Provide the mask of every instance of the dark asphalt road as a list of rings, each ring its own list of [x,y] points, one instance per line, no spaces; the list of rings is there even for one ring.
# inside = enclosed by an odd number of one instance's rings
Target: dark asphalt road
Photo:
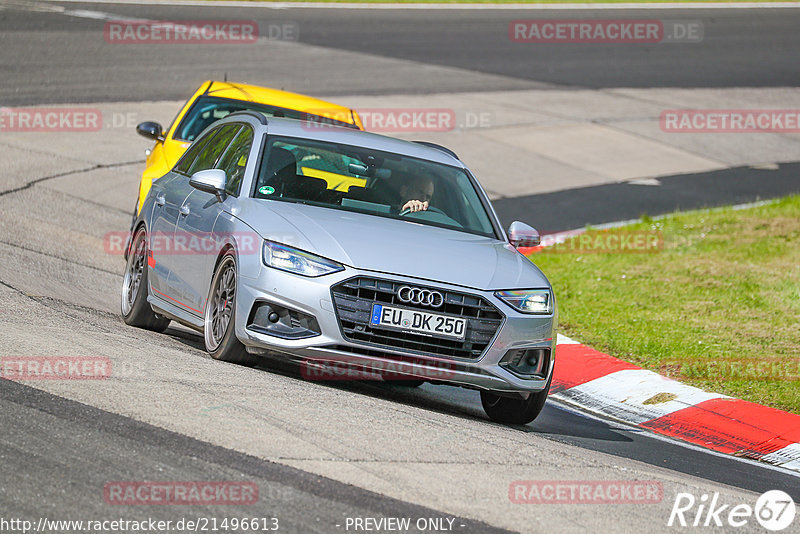
[[[17,517],[36,521],[40,516],[52,519],[115,519],[140,520],[150,517],[161,520],[204,517],[278,517],[281,532],[331,533],[349,517],[453,517],[427,508],[381,496],[359,488],[226,449],[9,381],[0,379],[0,426],[5,430],[0,445],[0,506]],[[779,487],[800,501],[800,487],[796,476],[654,438],[649,433],[566,411],[550,403],[533,424],[518,428],[560,442],[627,458],[724,484],[760,492]],[[106,483],[133,480],[164,481],[231,481],[255,483],[259,488],[259,500],[255,505],[211,506],[109,506],[103,499],[103,488]],[[334,387],[462,417],[473,417],[481,411],[473,395],[463,389],[426,386],[418,390],[368,383],[335,383]],[[469,519],[454,518],[460,532],[506,532]],[[272,366],[264,372],[282,371]]]
[[[711,454],[702,449],[688,448],[672,440],[654,437],[649,431],[588,416],[550,401],[534,422],[524,426],[514,427],[523,432],[536,434],[555,441],[638,461],[724,484],[760,492],[780,487],[800,503],[800,477],[783,471],[767,469],[750,461],[740,461],[726,455]],[[410,388],[371,382],[329,382],[328,387],[344,389],[366,395],[390,399],[395,402],[450,414],[456,417],[475,417],[486,419],[476,392],[461,388],[424,385],[419,388]],[[298,367],[275,358],[268,358],[258,367],[264,371],[278,373],[300,379]],[[202,342],[199,336],[190,333],[183,339],[200,347]]]
[[[571,189],[558,192],[495,200],[493,204],[505,226],[516,220],[526,221],[546,234],[581,228],[585,226],[635,219],[645,215],[652,216],[679,211],[748,203],[800,193],[800,163],[780,164],[775,170],[740,167],[711,172],[664,177],[659,179],[659,186],[618,183]]]
[[[300,42],[321,47],[307,50],[308,58],[277,43],[250,45],[123,45],[104,42],[102,20],[15,9],[0,10],[0,40],[3,74],[0,83],[0,103],[6,105],[185,98],[187,89],[210,77],[222,77],[226,71],[234,79],[273,86],[277,85],[312,94],[418,93],[546,87],[583,88],[622,87],[761,87],[796,86],[800,81],[800,67],[795,58],[800,46],[800,9],[774,9],[634,11],[396,10],[288,9],[217,7],[183,7],[64,3],[65,10],[90,10],[121,16],[165,20],[256,20],[264,33],[270,24],[296,23]],[[650,44],[525,44],[511,42],[507,33],[510,20],[585,18],[661,19],[702,22],[704,38],[700,43]],[[441,72],[422,71],[416,76],[369,61],[371,57],[391,58],[460,69]],[[334,61],[326,51],[332,50],[369,54]],[[475,79],[474,73],[497,75]]]
[[[565,11],[496,10],[385,10],[287,9],[62,3],[48,3],[70,11],[88,10],[116,16],[168,20],[256,20],[264,33],[270,24],[296,23],[300,42],[315,45],[305,56],[278,43],[262,42],[256,45],[123,45],[106,43],[103,37],[104,20],[19,9],[0,10],[0,60],[4,74],[0,79],[0,105],[19,105],[75,102],[183,99],[205,79],[222,76],[314,94],[418,93],[553,87],[759,87],[796,86],[800,81],[800,64],[795,59],[800,46],[800,9]],[[800,191],[794,165],[783,165],[779,171],[757,171],[747,168],[662,179],[662,187],[613,184],[497,201],[495,205],[505,224],[518,218],[549,232],[685,209],[753,201]],[[609,18],[701,21],[704,29],[703,42],[672,44],[522,44],[508,40],[508,23],[514,19]],[[336,61],[325,55],[332,50],[366,53],[371,57],[409,60],[424,64],[458,68],[439,73],[419,68],[413,75],[387,68],[381,61]],[[475,79],[474,73],[495,75]]]
[[[336,532],[348,517],[453,518],[459,532],[508,532],[476,521],[450,516],[430,509],[389,498],[355,487],[203,442],[56,396],[7,380],[0,380],[0,426],[3,430],[0,449],[0,518],[26,519],[36,523],[41,516],[53,520],[111,520],[123,517],[129,521],[216,518],[220,522],[225,518],[278,518],[279,531],[299,534]],[[259,500],[254,504],[205,506],[178,506],[108,505],[104,499],[104,485],[124,481],[215,481],[255,483],[259,489]]]

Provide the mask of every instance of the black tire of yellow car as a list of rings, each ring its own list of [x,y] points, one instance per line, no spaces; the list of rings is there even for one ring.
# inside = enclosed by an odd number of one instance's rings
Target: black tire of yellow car
[[[244,345],[239,341],[235,334],[235,297],[230,303],[231,308],[230,317],[223,336],[216,348],[210,345],[209,332],[204,332],[205,347],[210,356],[216,360],[252,367],[259,361],[259,357],[247,352]],[[210,308],[215,301],[215,295],[221,277],[228,268],[232,267],[234,274],[234,294],[236,289],[235,285],[238,275],[235,256],[230,251],[221,259],[214,273],[210,287],[204,315],[205,329],[209,328],[208,314],[211,313]]]
[[[543,408],[547,399],[552,378],[552,374],[543,391],[529,395],[528,399],[505,397],[486,391],[481,391],[481,401],[484,409],[491,420],[503,424],[526,424],[534,421]]]
[[[146,233],[144,228],[140,228],[136,233],[132,241],[123,278],[121,310],[124,322],[129,325],[162,333],[170,324],[170,320],[156,314],[152,309],[147,301],[148,274]],[[137,283],[132,278],[138,274],[139,278]],[[137,285],[132,291],[129,284]],[[128,295],[131,290],[134,295]]]

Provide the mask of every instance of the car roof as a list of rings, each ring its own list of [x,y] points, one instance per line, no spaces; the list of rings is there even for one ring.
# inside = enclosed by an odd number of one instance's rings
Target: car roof
[[[442,149],[396,138],[349,128],[328,125],[324,125],[291,119],[268,117],[266,128],[269,134],[339,143],[346,145],[368,148],[436,162],[460,168],[465,168],[463,163]],[[231,114],[230,118],[242,117],[243,114]]]
[[[208,81],[204,84],[209,84],[204,94],[211,96],[266,104],[330,118],[351,124],[355,124],[355,120],[349,108],[320,99],[300,94],[269,88],[254,85],[221,81]]]

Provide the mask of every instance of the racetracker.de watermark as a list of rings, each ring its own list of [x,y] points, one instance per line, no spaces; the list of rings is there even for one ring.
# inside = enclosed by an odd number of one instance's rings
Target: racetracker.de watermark
[[[459,119],[454,109],[446,108],[359,108],[355,110],[361,121],[364,130],[374,132],[448,132],[460,128],[488,127],[491,123],[490,113],[467,113]],[[350,109],[317,109],[310,110],[305,118],[304,128],[312,131],[350,123],[352,119]]]
[[[660,115],[660,126],[662,131],[669,133],[800,133],[800,109],[675,109],[663,111]]]
[[[800,381],[800,358],[777,359],[760,357],[756,359],[750,358],[735,358],[702,362],[682,362],[670,361],[661,365],[662,372],[671,378],[682,379],[749,380]]]
[[[452,131],[457,127],[456,114],[453,109],[439,108],[372,108],[357,110],[365,130],[376,132],[441,132]]]
[[[95,132],[105,129],[134,129],[142,120],[138,113],[125,111],[104,112],[97,108],[71,107],[0,107],[0,132],[35,132],[39,133],[88,132]]]
[[[147,20],[119,20],[107,22],[104,27],[104,40],[110,44],[254,44],[261,38],[268,40],[297,41],[299,37],[299,25],[294,22],[266,23],[260,26],[255,20],[172,20],[151,21]]]
[[[661,483],[657,481],[619,480],[519,480],[512,482],[509,486],[509,500],[515,504],[653,504],[660,503],[663,498],[663,488]]]
[[[258,233],[246,231],[238,232],[215,232],[185,231],[179,230],[172,233],[157,231],[148,235],[148,249],[154,256],[173,255],[203,255],[218,254],[225,245],[235,243],[238,255],[261,254],[263,240]],[[103,248],[106,253],[112,255],[122,255],[131,236],[130,232],[116,231],[106,233],[103,238]]]
[[[95,132],[103,129],[103,117],[100,110],[93,108],[71,107],[50,108],[30,107],[1,107],[0,112],[0,132]]]
[[[308,359],[301,362],[301,375],[304,379],[312,381],[332,381],[336,380],[351,381],[409,380],[445,380],[453,378],[455,369],[453,363],[445,361],[427,360],[408,358],[402,361],[395,361],[379,360],[371,361],[354,357],[343,357],[336,361]]]
[[[629,230],[610,229],[606,230],[593,230],[562,233],[542,236],[540,246],[528,248],[528,253],[555,253],[578,254],[598,253],[602,254],[651,253],[663,250],[664,246],[664,239],[661,231],[649,230]]]
[[[220,481],[169,481],[161,482],[139,481],[115,481],[105,484],[103,491],[105,502],[112,505],[251,505],[257,503],[259,498],[259,486],[252,482]]]
[[[26,381],[31,380],[100,380],[110,378],[112,370],[112,364],[110,359],[106,357],[97,357],[77,356],[67,357],[63,356],[43,357],[21,356],[5,356],[0,358],[0,377],[5,379]]]
[[[518,43],[565,44],[574,43],[608,44],[612,43],[635,44],[662,43],[696,43],[703,40],[704,28],[702,21],[692,20],[625,19],[530,19],[512,21],[509,25],[508,32],[510,41]]]

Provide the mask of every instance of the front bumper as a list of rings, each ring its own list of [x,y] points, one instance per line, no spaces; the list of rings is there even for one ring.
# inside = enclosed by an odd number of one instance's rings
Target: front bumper
[[[240,274],[238,287],[235,330],[238,339],[253,353],[279,353],[292,360],[336,362],[372,370],[384,370],[437,383],[445,383],[498,392],[527,394],[540,391],[546,387],[554,369],[557,313],[549,315],[528,315],[520,313],[495,297],[492,291],[480,291],[442,283],[433,283],[408,277],[378,273],[349,268],[337,273],[316,278],[308,278],[262,266],[253,279]],[[430,287],[482,297],[502,314],[502,322],[491,340],[477,357],[468,358],[438,355],[419,350],[413,350],[352,340],[345,336],[330,288],[355,277],[378,278],[411,285]],[[264,302],[314,317],[320,333],[295,339],[280,335],[270,335],[263,330],[248,327],[254,306]],[[549,349],[549,355],[538,376],[518,376],[499,364],[510,351],[536,348]]]

